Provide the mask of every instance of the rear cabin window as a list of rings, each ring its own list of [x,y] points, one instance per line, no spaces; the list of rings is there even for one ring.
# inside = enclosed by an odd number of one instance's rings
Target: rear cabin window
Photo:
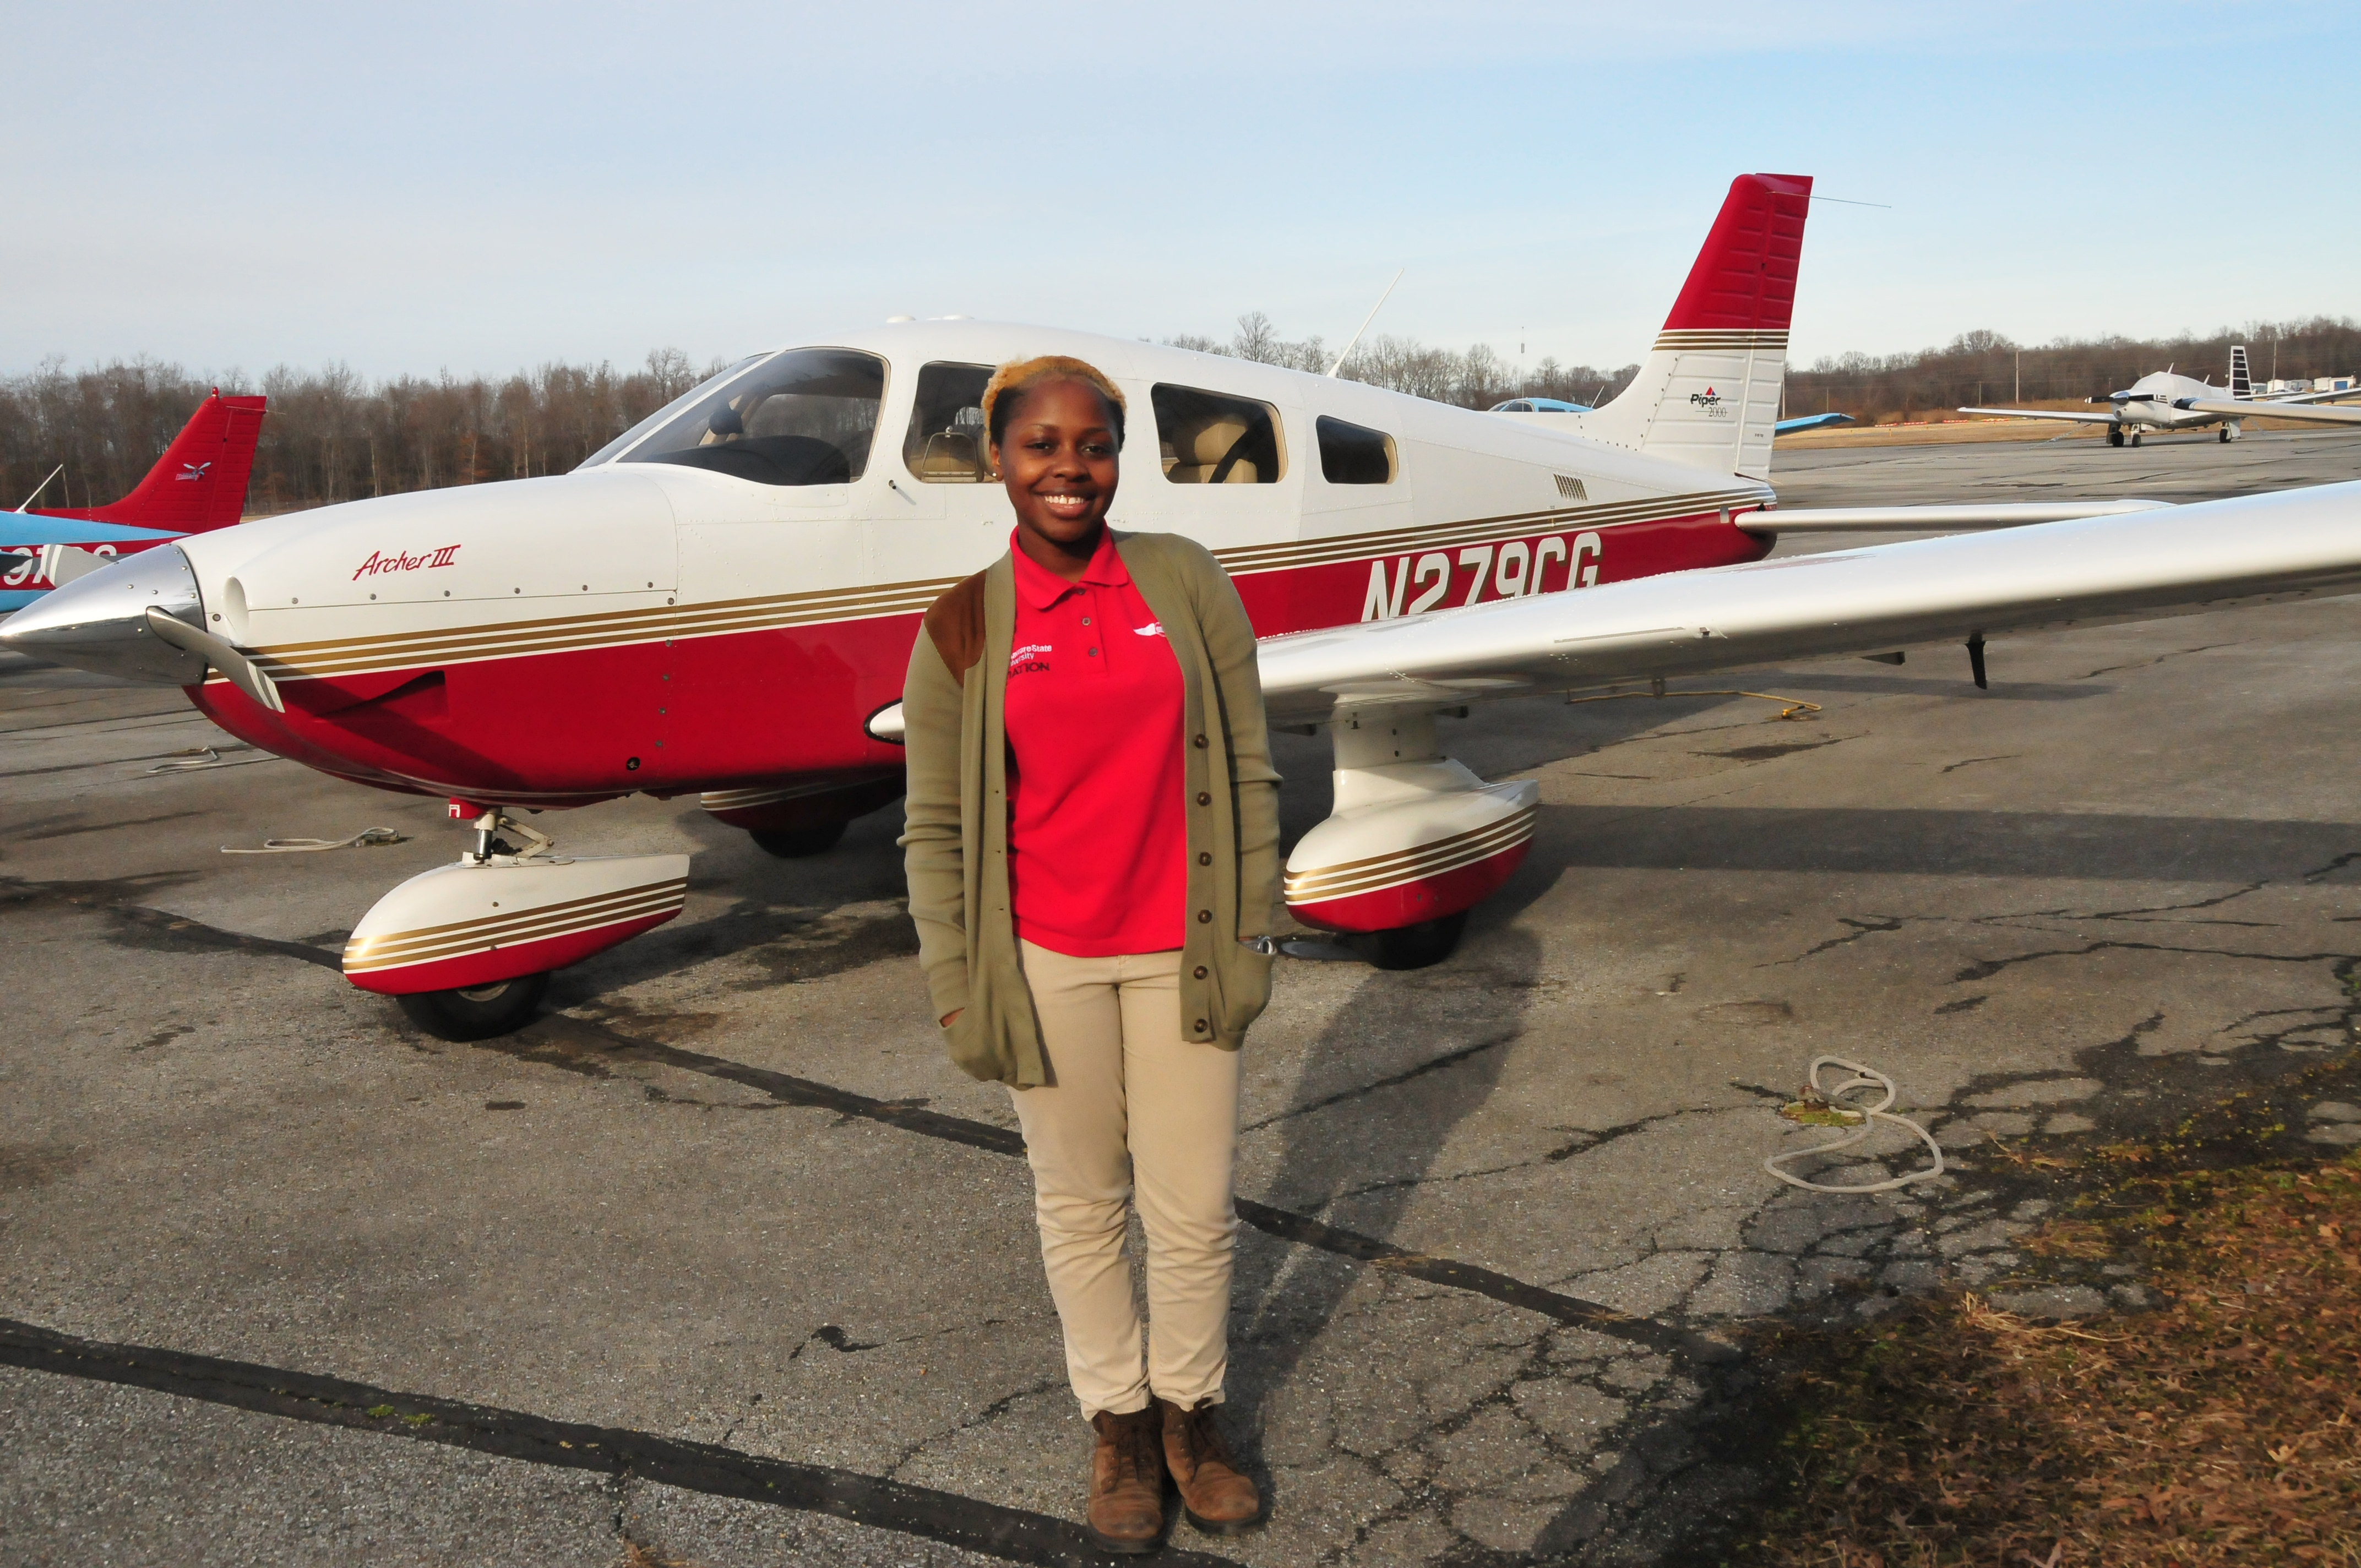
[[[1391,484],[1397,474],[1396,446],[1391,437],[1384,433],[1323,415],[1314,422],[1324,479],[1334,485]]]
[[[940,362],[925,365],[918,373],[915,406],[904,445],[904,462],[914,477],[925,483],[972,484],[991,479],[982,396],[994,372],[989,366]]]
[[[1250,484],[1277,482],[1283,474],[1284,450],[1277,411],[1268,403],[1205,390],[1159,384],[1153,387],[1151,396],[1158,429],[1162,469],[1169,482],[1186,484]]]
[[[770,486],[807,486],[846,483],[862,477],[873,444],[884,386],[885,363],[875,356],[851,350],[811,348],[784,352],[693,405],[620,460],[629,463],[667,463],[699,467]]]

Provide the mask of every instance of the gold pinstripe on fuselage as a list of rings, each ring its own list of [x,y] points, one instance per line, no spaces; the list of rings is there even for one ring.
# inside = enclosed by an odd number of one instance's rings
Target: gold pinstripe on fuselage
[[[324,679],[416,668],[920,613],[958,579],[946,577],[456,628],[274,644],[257,649],[258,661],[276,682]],[[1477,546],[1548,531],[1613,529],[1763,505],[1771,499],[1769,488],[1751,486],[1590,505],[1580,505],[1389,530],[1219,549],[1215,557],[1235,576],[1292,570],[1367,558]]]

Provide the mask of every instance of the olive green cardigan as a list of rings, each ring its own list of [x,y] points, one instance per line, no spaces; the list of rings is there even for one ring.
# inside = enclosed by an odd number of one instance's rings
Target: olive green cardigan
[[[1005,700],[1016,610],[1013,562],[1008,556],[953,587],[928,610],[913,651],[903,697],[907,768],[905,848],[910,906],[936,1018],[961,1014],[945,1033],[952,1059],[972,1077],[1026,1087],[1045,1082],[1039,1027],[1009,912]],[[1181,535],[1115,532],[1120,555],[1140,595],[1164,629],[1183,676],[1189,907],[1179,990],[1182,1037],[1234,1050],[1268,999],[1271,959],[1241,942],[1268,935],[1279,873],[1276,774],[1269,755],[1252,628],[1234,585],[1206,549]]]

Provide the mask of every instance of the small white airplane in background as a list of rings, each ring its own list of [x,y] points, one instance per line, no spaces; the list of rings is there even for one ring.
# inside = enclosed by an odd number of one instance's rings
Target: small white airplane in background
[[[395,996],[423,1027],[462,1039],[511,1030],[531,1017],[550,973],[674,917],[685,902],[688,856],[561,857],[521,813],[644,794],[686,795],[779,855],[816,854],[903,790],[901,687],[923,609],[1004,552],[1014,519],[981,443],[980,395],[996,363],[1052,352],[1092,360],[1125,389],[1130,408],[1116,525],[1187,533],[1216,554],[1253,619],[1271,722],[1332,735],[1334,809],[1290,852],[1282,896],[1302,923],[1349,934],[1389,968],[1435,962],[1526,856],[1540,807],[1534,781],[1485,782],[1440,750],[1436,719],[1490,699],[1699,674],[1766,661],[1982,639],[1995,632],[2361,589],[2361,484],[2169,508],[2136,501],[1778,510],[1767,479],[1811,181],[1749,174],[1736,180],[1651,353],[1622,394],[1589,412],[1477,412],[1340,379],[1124,339],[970,320],[901,321],[745,359],[620,436],[571,474],[357,501],[195,535],[80,578],[0,626],[0,644],[80,667],[186,689],[192,704],[237,737],[343,780],[448,799],[476,838],[459,860],[393,888],[357,923],[343,960],[352,984]],[[1995,528],[2010,531],[1764,561],[1782,531]]]
[[[1970,415],[2035,419],[2108,425],[2108,444],[2139,446],[2144,430],[2178,431],[2218,425],[2222,443],[2238,439],[2243,419],[2266,417],[2329,424],[2361,424],[2361,410],[2312,406],[2361,394],[2361,387],[2331,391],[2256,395],[2251,381],[2246,345],[2232,346],[2227,389],[2166,370],[2143,376],[2129,389],[2085,400],[2113,405],[2108,412],[1965,407],[1956,411]]]

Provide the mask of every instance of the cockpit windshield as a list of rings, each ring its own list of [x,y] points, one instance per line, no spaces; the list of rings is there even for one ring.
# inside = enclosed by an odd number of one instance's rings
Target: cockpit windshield
[[[668,421],[620,457],[626,463],[658,462],[701,467],[769,486],[806,486],[846,483],[862,477],[873,444],[884,389],[885,363],[875,356],[848,349],[810,348],[786,351],[678,406]]]
[[[668,422],[681,411],[703,400],[711,391],[766,356],[759,353],[741,359],[700,382],[639,422],[589,455],[577,467],[577,471],[605,464],[631,447],[651,432]]]

